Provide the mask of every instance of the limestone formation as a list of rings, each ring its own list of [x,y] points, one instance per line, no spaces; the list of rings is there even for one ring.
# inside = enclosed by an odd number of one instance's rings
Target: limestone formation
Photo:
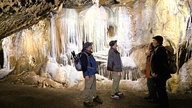
[[[1,39],[10,35],[21,30],[29,27],[37,23],[41,20],[45,18],[49,17],[51,11],[56,11],[61,4],[63,4],[63,7],[70,8],[81,8],[89,5],[93,3],[92,2],[91,0],[0,0],[0,39]],[[107,5],[115,3],[114,0],[101,0],[103,4],[106,3]]]
[[[46,58],[52,46],[50,44],[50,35],[52,31],[50,33],[50,25],[52,17],[50,13],[52,13],[55,15],[62,15],[62,9],[76,9],[80,14],[82,9],[83,11],[87,9],[97,1],[94,0],[0,0],[0,48],[1,53],[0,57],[1,61],[0,66],[3,62],[3,59],[11,62],[3,68],[14,69],[11,75],[19,75],[24,73],[22,72],[34,71],[35,74],[47,77],[47,71],[42,69],[46,63],[51,64],[48,62],[46,62]],[[192,29],[192,0],[174,0],[176,1],[168,0],[100,0],[98,7],[104,6],[113,10],[115,6],[125,6],[130,19],[127,22],[131,25],[130,28],[126,28],[131,32],[125,40],[131,39],[132,45],[129,55],[132,57],[139,70],[144,74],[145,66],[145,59],[142,59],[145,57],[144,52],[146,44],[150,43],[153,35],[161,35],[165,38],[164,44],[165,46],[171,43],[177,56],[178,67],[180,68],[177,73],[177,77],[174,77],[174,80],[170,80],[170,82],[178,83],[178,79],[183,86],[182,80],[184,75],[191,76],[191,72],[190,69],[186,70],[191,65],[192,43],[191,39]],[[55,31],[58,38],[56,41],[58,41],[59,47],[54,47],[57,53],[57,62],[59,63],[63,62],[64,66],[66,63],[71,64],[71,59],[67,59],[69,61],[63,61],[70,57],[66,52],[61,53],[62,51],[62,47],[67,47],[62,43],[67,43],[65,39],[67,37],[60,37],[65,31],[62,29],[60,29],[63,23],[60,22],[60,19],[65,17],[61,16],[56,20],[56,24],[57,30]],[[116,28],[112,24],[108,28],[108,34],[111,39],[114,36]],[[48,78],[51,78],[58,82],[62,82],[66,79],[58,79],[57,76],[60,76],[60,72],[59,74],[53,74],[48,75]],[[11,52],[6,55],[7,58],[3,58],[2,50],[5,45],[7,52]],[[191,87],[191,79],[187,79],[183,82],[186,84],[186,88]],[[5,38],[4,43],[1,39],[10,36],[9,40],[7,42]],[[43,82],[45,81],[38,81],[44,85],[51,85]],[[125,33],[124,33],[118,38],[124,38]],[[87,17],[87,19],[90,19],[94,13]],[[130,41],[126,41],[125,47],[126,45],[127,47]],[[98,46],[102,44],[97,44],[95,48],[102,48]],[[23,52],[19,52],[19,48],[21,48]],[[11,71],[8,71],[2,74],[7,74]],[[170,86],[176,86],[169,82]],[[174,91],[174,89],[170,87],[171,91]],[[121,48],[122,53],[125,49]],[[180,75],[181,79],[176,78]],[[65,40],[64,42],[60,42],[60,40]],[[120,28],[122,26],[115,26]],[[58,68],[63,67],[59,65]],[[73,13],[71,16],[75,16]],[[56,70],[56,73],[60,70]],[[107,16],[109,14],[104,14]],[[187,82],[189,81],[190,85]]]

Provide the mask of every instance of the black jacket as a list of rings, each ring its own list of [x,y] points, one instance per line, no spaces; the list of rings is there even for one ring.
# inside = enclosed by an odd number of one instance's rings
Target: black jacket
[[[160,45],[156,47],[154,52],[151,57],[151,72],[157,74],[158,76],[156,77],[160,78],[164,78],[167,79],[171,77],[168,71],[168,62],[166,50],[164,46]]]

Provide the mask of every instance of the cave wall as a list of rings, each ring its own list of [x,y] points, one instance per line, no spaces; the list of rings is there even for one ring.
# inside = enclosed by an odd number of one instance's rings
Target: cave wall
[[[136,63],[140,70],[144,70],[145,66],[145,57],[144,53],[141,54],[140,52],[144,52],[147,44],[151,41],[153,36],[158,35],[162,35],[165,40],[164,45],[168,45],[171,43],[174,49],[177,56],[178,67],[183,69],[179,69],[177,75],[172,77],[176,80],[175,83],[180,83],[180,86],[185,85],[184,89],[185,88],[190,88],[188,82],[191,82],[191,79],[182,80],[182,76],[186,75],[189,79],[191,77],[191,73],[190,69],[186,69],[183,67],[190,67],[191,59],[190,61],[192,48],[191,41],[191,0],[186,1],[180,0],[173,1],[169,0],[119,0],[119,3],[114,5],[123,5],[127,6],[129,12],[130,12],[132,20],[133,45],[134,47],[131,55]],[[15,42],[15,38],[18,34],[22,32],[22,36],[27,38],[27,36],[37,36],[35,34],[36,30],[47,32],[39,39],[45,43],[50,44],[50,38],[49,40],[50,32],[48,25],[41,27],[45,24],[49,24],[50,18],[50,11],[54,11],[59,13],[57,6],[62,6],[59,4],[63,3],[62,7],[68,7],[75,8],[72,6],[79,6],[73,3],[72,4],[63,2],[58,0],[52,1],[40,1],[36,0],[36,2],[32,2],[28,1],[29,3],[25,5],[23,3],[19,3],[15,1],[7,3],[5,2],[1,3],[0,16],[0,33],[1,39],[8,36],[13,33],[12,38],[13,42]],[[46,59],[43,55],[38,49],[41,49],[35,47],[35,43],[31,43],[32,47],[31,48],[30,43],[25,42],[27,44],[21,44],[22,47],[29,47],[26,49],[31,49],[31,52],[26,51],[22,53],[28,55],[25,59],[20,59],[16,57],[12,57],[12,67],[17,67],[16,72],[20,73],[20,72],[32,69],[33,65],[32,58],[29,56],[35,57],[35,65],[41,66]],[[102,5],[111,6],[109,4],[113,1],[104,1]],[[50,46],[46,45],[47,49],[45,50],[50,50]],[[86,6],[91,5],[90,1]],[[82,9],[84,5],[81,5],[80,10]],[[12,6],[14,11],[10,11]],[[39,71],[40,68],[35,68]],[[23,66],[19,65],[23,63]],[[30,42],[30,37],[28,40]],[[37,40],[33,42],[38,42]],[[109,2],[108,4],[104,3]],[[42,20],[42,22],[38,21]],[[12,50],[16,52],[18,51]]]

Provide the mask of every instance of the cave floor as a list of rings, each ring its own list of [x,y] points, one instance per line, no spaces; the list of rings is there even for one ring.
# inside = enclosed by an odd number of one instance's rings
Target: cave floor
[[[0,108],[85,108],[83,105],[82,95],[82,91],[74,88],[63,89],[45,88],[41,88],[30,86],[13,85],[0,82]],[[143,97],[147,96],[145,92],[136,92],[124,91],[122,92],[126,95],[119,100],[114,100],[110,98],[110,90],[98,90],[98,92],[99,96],[103,99],[104,103],[99,105],[94,105],[94,108],[157,108],[157,105],[155,104],[150,103],[143,98]],[[169,94],[169,96],[170,108],[191,108],[192,104],[192,94]]]

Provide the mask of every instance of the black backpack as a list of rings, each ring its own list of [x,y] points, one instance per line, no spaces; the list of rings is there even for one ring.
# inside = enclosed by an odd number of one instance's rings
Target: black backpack
[[[175,74],[177,71],[176,58],[176,54],[174,54],[174,48],[173,50],[172,46],[165,46],[167,56],[168,64],[168,72],[171,74]],[[158,47],[162,47],[164,46],[160,46]],[[157,50],[157,49],[156,48],[156,50]]]
[[[74,51],[72,51],[71,54],[73,55],[74,61],[74,65],[77,71],[82,71],[81,60],[80,60],[82,56],[83,53],[88,57],[88,55],[84,52],[81,52],[76,55]]]
[[[165,46],[166,51],[167,55],[168,63],[168,70],[170,74],[175,74],[177,71],[176,58],[176,54],[174,54],[174,48],[173,50],[172,46]]]

